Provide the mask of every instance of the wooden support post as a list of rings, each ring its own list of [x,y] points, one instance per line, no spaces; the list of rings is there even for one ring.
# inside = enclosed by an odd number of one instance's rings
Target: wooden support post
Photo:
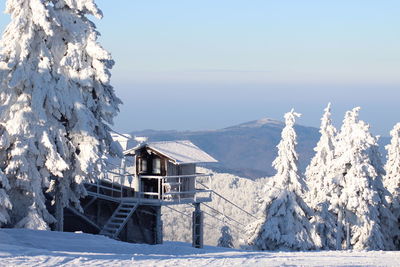
[[[200,203],[195,203],[193,204],[195,208],[195,209],[192,216],[192,246],[196,248],[203,248],[203,213],[200,208]]]
[[[64,224],[64,208],[62,202],[62,198],[61,193],[59,189],[59,185],[57,181],[55,196],[55,209],[56,225],[56,229],[54,230],[58,231],[63,232]]]
[[[155,206],[156,215],[155,234],[155,244],[163,244],[163,224],[161,216],[161,206],[157,206],[156,208]]]
[[[100,225],[101,207],[102,208],[101,206],[102,202],[103,201],[99,200],[95,203],[97,204],[96,207],[96,224],[99,225]]]

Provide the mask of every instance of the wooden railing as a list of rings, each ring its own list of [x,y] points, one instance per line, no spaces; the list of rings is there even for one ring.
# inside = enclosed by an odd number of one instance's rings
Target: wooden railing
[[[195,174],[191,175],[183,175],[163,176],[143,175],[138,176],[143,182],[143,179],[156,180],[157,185],[157,192],[151,191],[147,191],[145,187],[138,193],[141,198],[148,198],[157,199],[161,201],[170,202],[178,202],[176,203],[186,202],[189,200],[193,200],[193,202],[197,202],[202,200],[209,199],[211,200],[211,193],[212,195],[211,184],[212,174]],[[204,178],[206,178],[208,185],[208,189],[203,186],[199,183],[197,181],[198,178],[202,178],[202,184],[204,184]]]
[[[128,185],[123,183],[125,177],[131,175],[129,174],[122,175],[116,172],[108,172],[112,175],[106,175],[104,179],[99,179],[94,183],[86,183],[86,187],[90,195],[95,195],[110,199],[111,200],[136,199],[141,202],[156,202],[168,204],[190,203],[211,201],[212,193],[211,186],[212,174],[202,174],[184,175],[164,176],[142,175],[133,178],[143,181],[142,185],[146,185],[146,181],[158,185],[154,188],[149,188],[149,186],[145,186],[139,190],[135,190],[130,184]],[[201,182],[196,181],[201,177]],[[207,187],[203,185],[207,183]]]

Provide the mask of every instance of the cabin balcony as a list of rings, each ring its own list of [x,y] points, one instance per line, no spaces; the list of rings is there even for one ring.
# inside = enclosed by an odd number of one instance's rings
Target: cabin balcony
[[[126,182],[124,177],[119,174],[110,172],[107,179],[100,179],[93,183],[84,183],[89,196],[96,198],[104,199],[120,203],[124,201],[128,201],[140,203],[140,205],[155,205],[159,206],[164,205],[190,204],[191,203],[210,202],[212,199],[212,192],[211,188],[212,174],[175,175],[171,176],[141,175],[132,178],[140,181],[139,190],[135,190],[131,183]]]

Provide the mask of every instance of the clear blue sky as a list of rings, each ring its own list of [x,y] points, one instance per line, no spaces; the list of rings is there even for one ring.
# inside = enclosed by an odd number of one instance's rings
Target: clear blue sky
[[[317,126],[323,109],[327,102],[332,101],[335,122],[339,125],[346,110],[358,105],[362,107],[362,118],[370,123],[374,132],[385,135],[396,122],[400,121],[400,0],[225,0],[97,0],[105,15],[102,21],[94,20],[101,34],[100,42],[112,53],[116,63],[113,73],[113,84],[124,103],[114,128],[123,131],[148,128],[159,129],[215,129],[263,117],[282,118],[283,113],[293,107],[304,115],[298,122],[305,125]],[[0,20],[0,28],[4,28],[9,18],[4,14]]]

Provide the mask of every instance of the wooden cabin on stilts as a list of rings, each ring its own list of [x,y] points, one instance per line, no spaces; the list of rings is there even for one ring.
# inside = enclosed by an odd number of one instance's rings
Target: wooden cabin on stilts
[[[82,212],[70,207],[64,209],[64,231],[80,231],[108,236],[115,239],[129,242],[155,244],[159,244],[163,242],[161,207],[171,205],[192,204],[194,208],[192,224],[193,246],[199,248],[203,247],[203,214],[199,205],[204,202],[210,202],[212,198],[211,182],[212,174],[201,174],[196,172],[196,163],[218,162],[213,158],[190,141],[143,142],[131,149],[126,149],[127,138],[121,142],[124,149],[124,158],[102,178],[92,183],[86,183],[85,187],[88,193],[87,197],[81,200]]]

